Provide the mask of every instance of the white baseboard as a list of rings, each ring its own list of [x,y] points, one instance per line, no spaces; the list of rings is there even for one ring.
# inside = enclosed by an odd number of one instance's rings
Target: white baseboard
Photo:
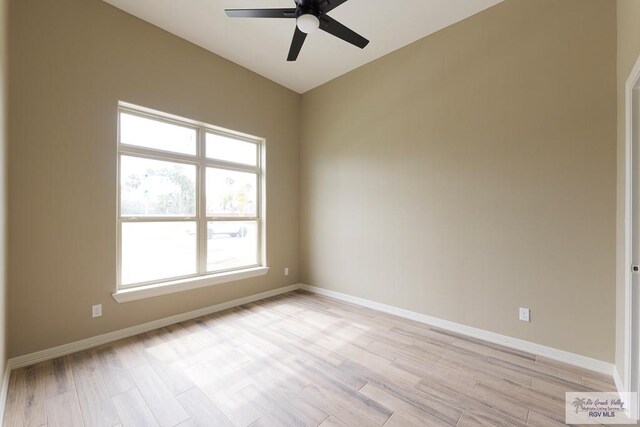
[[[320,294],[394,315],[430,325],[453,332],[534,354],[565,363],[611,376],[614,372],[614,365],[611,363],[557,349],[473,327],[414,312],[396,307],[322,288],[303,284],[300,288],[310,292]]]
[[[300,285],[296,284],[256,294],[188,312],[172,316],[100,335],[17,357],[9,359],[7,363],[7,369],[10,370],[30,365],[104,344],[181,322],[214,313],[227,309],[239,306],[299,289]]]
[[[613,377],[615,384],[618,393],[622,393],[626,391],[625,388],[624,383],[617,368],[618,367],[614,365],[613,370]]]
[[[629,408],[630,412],[629,416],[634,419],[638,420],[638,400],[633,398],[633,394],[629,392],[622,379],[618,370],[617,366],[614,365],[613,372],[613,377],[617,392],[620,394],[620,398],[625,402],[625,406]]]

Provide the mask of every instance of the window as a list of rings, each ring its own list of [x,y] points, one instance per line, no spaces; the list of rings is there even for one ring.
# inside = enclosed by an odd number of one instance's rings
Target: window
[[[121,104],[119,111],[118,153],[119,159],[118,266],[118,289],[124,290],[152,285],[180,283],[184,281],[213,277],[218,274],[246,270],[262,266],[264,260],[262,230],[262,183],[261,158],[262,140],[237,134],[194,122]]]

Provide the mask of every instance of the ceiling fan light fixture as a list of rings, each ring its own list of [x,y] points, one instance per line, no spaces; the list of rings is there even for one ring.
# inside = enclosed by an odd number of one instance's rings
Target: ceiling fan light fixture
[[[308,14],[303,14],[297,17],[296,23],[299,30],[307,34],[311,34],[318,30],[320,26],[320,22],[318,18],[313,14],[307,13]]]

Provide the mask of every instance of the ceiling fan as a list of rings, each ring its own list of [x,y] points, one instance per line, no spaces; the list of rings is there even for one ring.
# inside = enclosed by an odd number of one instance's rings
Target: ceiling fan
[[[312,33],[319,29],[356,46],[362,49],[367,45],[369,41],[326,14],[348,0],[295,0],[296,8],[262,9],[226,9],[226,14],[230,17],[255,18],[275,18],[296,19],[296,27],[288,56],[286,61],[296,61],[307,35]]]

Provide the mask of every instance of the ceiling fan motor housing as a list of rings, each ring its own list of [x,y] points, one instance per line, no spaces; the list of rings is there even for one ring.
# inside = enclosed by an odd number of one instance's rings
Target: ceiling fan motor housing
[[[302,13],[311,13],[315,15],[319,15],[323,9],[324,5],[330,3],[326,0],[294,0],[297,6],[299,11],[305,11]]]

